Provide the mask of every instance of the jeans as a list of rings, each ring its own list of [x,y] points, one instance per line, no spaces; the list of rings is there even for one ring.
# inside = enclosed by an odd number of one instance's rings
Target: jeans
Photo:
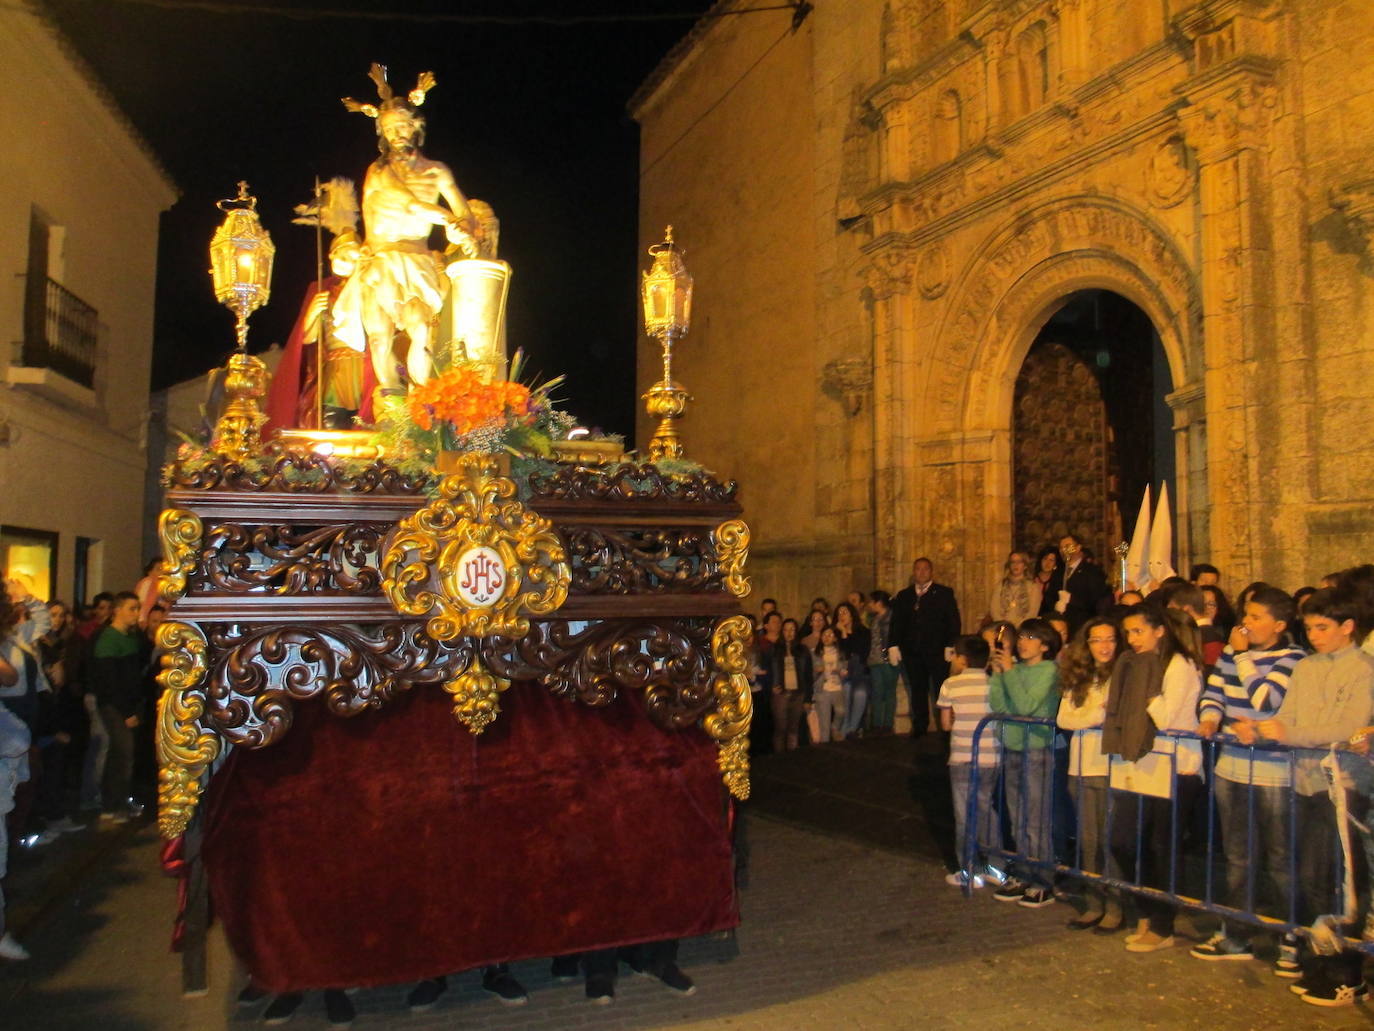
[[[854,677],[851,682],[845,689],[845,718],[843,722],[843,736],[847,737],[859,729],[866,709],[870,691],[870,685],[865,672],[861,675]]]
[[[37,804],[39,812],[45,821],[56,821],[65,817],[65,783],[66,759],[69,749],[66,743],[53,739],[41,749],[43,775],[38,785],[38,793]]]
[[[1069,789],[1069,750],[1067,740],[1062,733],[1056,732],[1054,739],[1053,762],[1052,837],[1055,857],[1063,864],[1072,865],[1073,850],[1070,845],[1075,819],[1074,801]]]
[[[1077,810],[1077,853],[1075,865],[1086,872],[1100,874],[1106,872],[1107,864],[1105,822],[1108,781],[1107,776],[1070,777],[1069,789]]]
[[[988,846],[1000,847],[1001,842],[995,836],[1000,822],[992,801],[997,778],[997,766],[991,765],[978,767],[979,780],[977,793],[976,832],[972,861],[969,857],[969,843],[966,838],[967,830],[967,811],[973,767],[971,763],[951,763],[948,768],[955,821],[955,851],[960,867],[976,873],[981,864],[983,849]]]
[[[899,678],[899,668],[885,662],[870,665],[869,724],[875,731],[891,731],[895,720],[896,698],[897,683]]]
[[[804,707],[802,690],[789,691],[772,691],[769,696],[773,720],[773,751],[777,753],[798,748],[799,732]]]
[[[1119,791],[1114,793],[1109,847],[1125,879],[1175,894],[1180,893],[1184,875],[1182,849],[1182,840],[1195,809],[1205,790],[1200,775],[1180,775],[1175,778],[1176,800]],[[1172,904],[1141,896],[1137,908],[1149,919],[1150,930],[1161,937],[1172,937],[1175,909]],[[1177,808],[1177,827],[1174,822],[1175,803]]]
[[[844,690],[818,690],[814,692],[813,703],[819,729],[816,740],[812,744],[818,744],[833,740],[843,740]]]
[[[1339,912],[1340,906],[1336,894],[1337,883],[1336,866],[1340,860],[1335,808],[1328,794],[1297,795],[1296,812],[1298,835],[1298,883],[1300,894],[1299,922],[1308,925],[1319,915]]]
[[[1016,844],[1016,851],[1030,860],[1053,863],[1050,804],[1053,784],[1053,767],[1052,750],[1047,747],[1022,751],[1004,750],[1004,774],[1011,833]],[[1049,888],[1049,875],[1041,872],[1038,867],[1019,862],[1013,865],[1015,874],[1019,879],[1040,887]]]
[[[1104,874],[1115,878],[1119,877],[1119,870],[1107,845],[1106,810],[1108,787],[1108,778],[1104,776],[1071,777],[1068,784],[1077,814],[1077,854],[1072,863],[1087,873]],[[1089,918],[1103,912],[1105,906],[1117,915],[1115,919],[1119,920],[1120,903],[1115,889],[1107,889],[1088,882],[1085,887],[1086,907],[1083,916]]]
[[[1214,791],[1227,867],[1225,903],[1237,909],[1259,912],[1262,893],[1261,874],[1267,872],[1274,889],[1274,907],[1265,907],[1265,914],[1288,919],[1296,905],[1292,895],[1290,836],[1290,788],[1282,786],[1253,786],[1215,777]]]
[[[108,751],[102,783],[102,794],[105,810],[113,811],[126,804],[130,796],[134,756],[134,731],[126,725],[125,718],[119,710],[111,706],[101,705],[99,710],[108,740]]]
[[[102,807],[101,788],[109,747],[109,738],[93,695],[87,694],[83,698],[89,722],[89,739],[83,764],[83,769],[80,806],[82,810],[98,810]]]

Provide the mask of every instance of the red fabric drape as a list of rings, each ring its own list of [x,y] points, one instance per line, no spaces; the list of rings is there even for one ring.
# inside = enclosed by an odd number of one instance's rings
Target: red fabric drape
[[[636,694],[599,710],[555,698],[537,684],[516,683],[502,697],[503,713],[479,738],[453,722],[448,695],[435,688],[418,688],[381,711],[346,720],[329,715],[321,702],[298,704],[295,723],[282,741],[261,751],[236,750],[208,787],[203,854],[213,902],[232,947],[260,986],[275,992],[414,981],[492,963],[710,932],[738,924],[729,838],[715,746],[701,730],[663,731],[650,724]]]
[[[315,387],[313,345],[305,343],[303,331],[311,301],[320,289],[320,281],[313,281],[307,290],[298,315],[269,386],[266,408],[268,419],[261,432],[266,439],[276,430],[314,424],[313,418],[304,424],[298,415],[302,406],[313,407]],[[342,281],[331,277],[324,281],[328,287]],[[302,394],[307,387],[309,391],[308,397]],[[307,355],[311,361],[308,368],[306,362]]]
[[[174,839],[163,842],[160,849],[160,863],[164,874],[177,879],[177,907],[171,943],[172,951],[180,952],[183,948],[186,930],[186,917],[191,867],[184,857],[185,847],[185,837],[183,833]]]

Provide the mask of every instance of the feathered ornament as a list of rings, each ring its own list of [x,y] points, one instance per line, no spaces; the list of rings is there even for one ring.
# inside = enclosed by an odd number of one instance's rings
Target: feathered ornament
[[[359,207],[353,181],[344,177],[336,177],[321,185],[320,196],[309,203],[298,205],[294,209],[298,217],[292,220],[295,224],[322,227],[335,236],[343,232],[356,230],[359,214]]]
[[[376,119],[382,111],[401,109],[407,109],[407,100],[412,108],[417,108],[423,104],[427,93],[436,86],[436,78],[429,70],[418,75],[416,86],[402,99],[396,97],[388,81],[386,67],[375,61],[370,68],[369,75],[377,89],[380,105],[361,102],[349,97],[341,98],[343,105],[351,112],[364,114],[371,118]]]

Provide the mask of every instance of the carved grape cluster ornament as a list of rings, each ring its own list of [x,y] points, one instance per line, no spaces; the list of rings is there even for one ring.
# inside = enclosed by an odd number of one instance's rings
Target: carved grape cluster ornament
[[[397,612],[404,616],[427,616],[426,632],[437,641],[486,637],[521,638],[529,632],[529,616],[547,616],[565,603],[572,575],[561,542],[549,521],[526,509],[517,499],[514,482],[497,474],[496,460],[488,455],[464,454],[458,458],[456,473],[443,479],[437,499],[399,523],[386,543],[381,565],[384,592]],[[511,682],[487,670],[475,649],[470,663],[444,689],[454,697],[454,716],[474,733],[481,733],[499,714],[498,696]]]

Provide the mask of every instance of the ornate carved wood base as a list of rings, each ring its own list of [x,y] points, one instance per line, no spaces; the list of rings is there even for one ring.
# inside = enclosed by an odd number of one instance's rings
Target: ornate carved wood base
[[[524,509],[510,507],[514,487],[475,462],[444,482],[442,497],[426,504],[418,486],[379,463],[347,476],[326,463],[321,481],[302,486],[295,477],[324,460],[279,453],[258,473],[233,463],[185,474],[171,470],[172,489],[161,523],[166,568],[159,592],[174,608],[157,639],[166,652],[159,711],[160,825],[165,837],[179,835],[193,815],[204,780],[226,747],[266,748],[290,729],[296,703],[321,699],[332,714],[352,717],[383,706],[401,690],[438,684],[454,696],[454,714],[476,733],[497,716],[497,697],[512,678],[530,678],[579,705],[605,706],[622,690],[643,691],[649,718],[667,730],[701,725],[719,744],[722,778],[735,797],[747,798],[750,695],[746,677],[750,624],[736,606],[749,587],[742,571],[750,539],[730,485],[706,477],[668,478],[648,466],[564,470],[537,483]],[[454,572],[436,565],[450,529],[460,548],[500,545],[509,564],[533,561],[536,541],[551,569],[566,560],[565,592],[556,612],[515,606],[486,618],[428,601]],[[392,574],[387,572],[389,549],[396,549]]]

